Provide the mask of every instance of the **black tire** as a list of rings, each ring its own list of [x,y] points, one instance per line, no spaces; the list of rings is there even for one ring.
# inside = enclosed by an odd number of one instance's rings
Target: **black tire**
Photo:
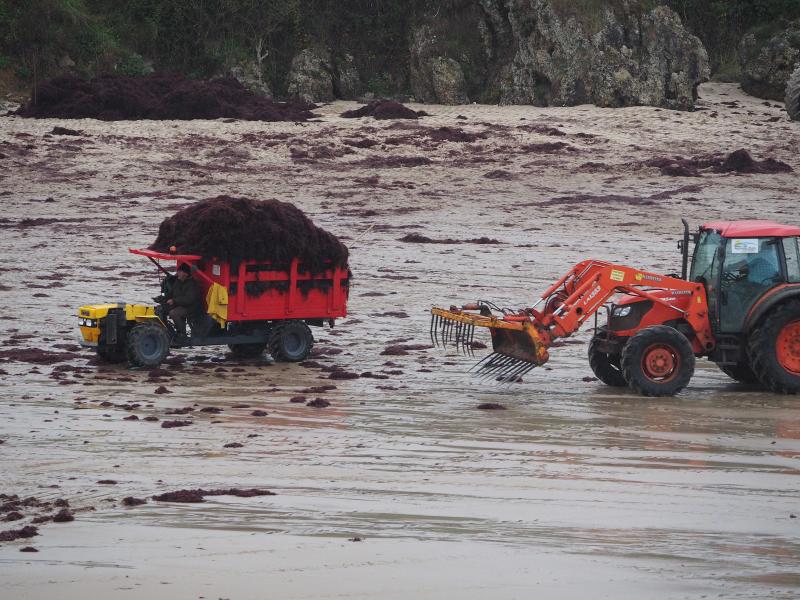
[[[234,357],[241,358],[256,358],[262,356],[267,347],[267,343],[247,343],[245,344],[229,344],[228,346]]]
[[[170,341],[166,329],[161,325],[153,323],[140,323],[133,327],[127,335],[126,346],[128,362],[131,366],[144,367],[154,367],[160,365],[169,353]]]
[[[718,365],[720,370],[734,380],[746,384],[755,384],[759,383],[759,379],[755,374],[750,366],[747,362],[741,362],[734,365]]]
[[[108,345],[101,341],[97,345],[97,355],[103,362],[110,363],[120,363],[125,361],[127,357],[125,348],[122,344]]]
[[[800,66],[798,66],[790,77],[787,83],[785,103],[786,103],[786,109],[791,119],[796,121],[800,121]]]
[[[748,340],[748,353],[754,372],[762,384],[770,391],[780,394],[797,394],[800,390],[800,300],[793,300],[784,303],[771,311],[766,317],[751,333]]]
[[[596,336],[592,338],[589,345],[588,352],[589,363],[593,372],[598,379],[605,384],[612,387],[626,387],[627,383],[623,375],[620,361],[621,359],[620,355],[614,354],[610,354],[603,352],[596,347],[599,345],[600,339]]]
[[[273,327],[268,344],[269,350],[272,357],[276,362],[299,362],[305,360],[313,347],[314,340],[310,329],[304,321],[293,320],[279,323]]]
[[[675,329],[664,325],[659,325],[643,329],[630,338],[622,353],[622,372],[629,387],[641,395],[655,397],[675,395],[688,385],[694,372],[695,364],[695,356],[689,340],[681,333]]]

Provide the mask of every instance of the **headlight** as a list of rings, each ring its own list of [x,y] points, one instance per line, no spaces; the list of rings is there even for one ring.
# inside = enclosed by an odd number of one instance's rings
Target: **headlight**
[[[625,317],[629,315],[631,311],[632,307],[629,305],[615,308],[613,312],[613,317]]]
[[[79,318],[79,324],[80,326],[91,327],[96,327],[98,322],[97,320],[81,318]]]

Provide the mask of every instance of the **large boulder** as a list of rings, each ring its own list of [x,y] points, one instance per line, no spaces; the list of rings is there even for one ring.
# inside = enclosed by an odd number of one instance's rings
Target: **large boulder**
[[[466,81],[461,64],[454,58],[446,55],[437,42],[439,37],[428,23],[416,28],[412,36],[410,47],[410,79],[412,91],[417,100],[426,103],[453,104],[464,104],[469,102],[466,86]]]
[[[551,0],[505,0],[516,51],[502,86],[501,100],[508,103],[529,103],[539,105],[570,105],[589,103],[611,107],[638,105],[649,105],[686,110],[693,108],[697,86],[710,77],[707,53],[699,39],[687,32],[676,13],[662,5],[647,11],[638,11],[636,2],[607,2],[593,21],[585,15],[560,12]]]
[[[229,69],[229,75],[236,79],[243,85],[250,90],[268,98],[272,98],[272,93],[268,84],[264,79],[262,71],[260,67],[256,61],[243,61],[233,65]]]
[[[349,54],[346,54],[338,60],[332,61],[334,73],[333,81],[334,93],[337,98],[347,100],[353,100],[360,97],[363,93],[363,87],[353,56]]]
[[[687,110],[693,107],[698,85],[710,77],[707,53],[700,40],[685,29],[676,13],[663,5],[649,8],[650,3],[643,0],[596,0],[591,11],[562,0],[451,0],[459,5],[458,10],[425,17],[414,30],[410,46],[412,90],[419,99],[430,102],[464,102],[466,95],[477,101],[546,106],[592,103],[602,106],[650,105]],[[461,24],[453,24],[453,14],[457,14]],[[472,21],[469,27],[463,20],[468,18]]]
[[[753,32],[746,34],[739,47],[739,55],[742,72],[741,83],[743,90],[749,94],[762,98],[783,101],[787,84],[792,73],[800,63],[800,20],[789,24],[777,34],[764,38]]]
[[[800,64],[798,66],[790,77],[786,87],[785,103],[787,112],[792,120],[800,121]]]
[[[291,96],[307,102],[328,102],[335,99],[333,80],[333,68],[331,64],[329,53],[319,49],[307,48],[299,52],[292,61],[287,80],[287,92]]]

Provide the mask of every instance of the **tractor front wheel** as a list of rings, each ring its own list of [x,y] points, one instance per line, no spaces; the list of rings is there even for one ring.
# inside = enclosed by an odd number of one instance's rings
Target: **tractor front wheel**
[[[748,351],[753,367],[753,371],[764,386],[772,392],[782,394],[797,394],[800,390],[800,301],[795,300],[785,303],[773,310],[758,327],[753,330],[748,339]]]
[[[267,343],[245,343],[243,344],[229,344],[228,346],[234,357],[241,358],[256,358],[262,356],[267,347]]]
[[[314,339],[310,329],[304,321],[293,321],[280,322],[272,328],[268,345],[271,356],[277,362],[300,362],[307,358],[313,346]]]
[[[128,333],[126,342],[127,356],[130,365],[140,367],[155,367],[161,364],[169,353],[170,341],[166,330],[163,326],[152,323],[140,323],[133,327]]]
[[[592,338],[589,345],[588,352],[589,363],[592,370],[596,377],[605,384],[612,387],[626,387],[627,383],[623,375],[620,360],[620,355],[616,354],[609,354],[598,349],[601,340],[596,336]]]
[[[676,329],[662,325],[658,325],[641,330],[628,341],[622,352],[622,372],[630,388],[644,396],[673,396],[687,386],[694,372],[695,358],[692,347],[688,339]]]

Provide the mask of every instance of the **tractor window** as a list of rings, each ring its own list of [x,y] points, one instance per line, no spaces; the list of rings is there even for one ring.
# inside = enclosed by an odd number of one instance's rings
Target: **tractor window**
[[[720,234],[714,231],[707,230],[701,232],[700,236],[695,249],[690,276],[690,281],[697,281],[701,279],[707,284],[713,283],[711,273],[713,264],[720,246],[721,238]]]
[[[786,262],[788,281],[794,283],[800,282],[800,245],[798,237],[783,238],[783,245]]]
[[[773,238],[751,238],[747,239],[730,239],[726,242],[724,263],[721,278],[719,312],[722,332],[733,333],[740,332],[745,318],[752,305],[770,288],[784,281],[778,248],[780,241]]]

